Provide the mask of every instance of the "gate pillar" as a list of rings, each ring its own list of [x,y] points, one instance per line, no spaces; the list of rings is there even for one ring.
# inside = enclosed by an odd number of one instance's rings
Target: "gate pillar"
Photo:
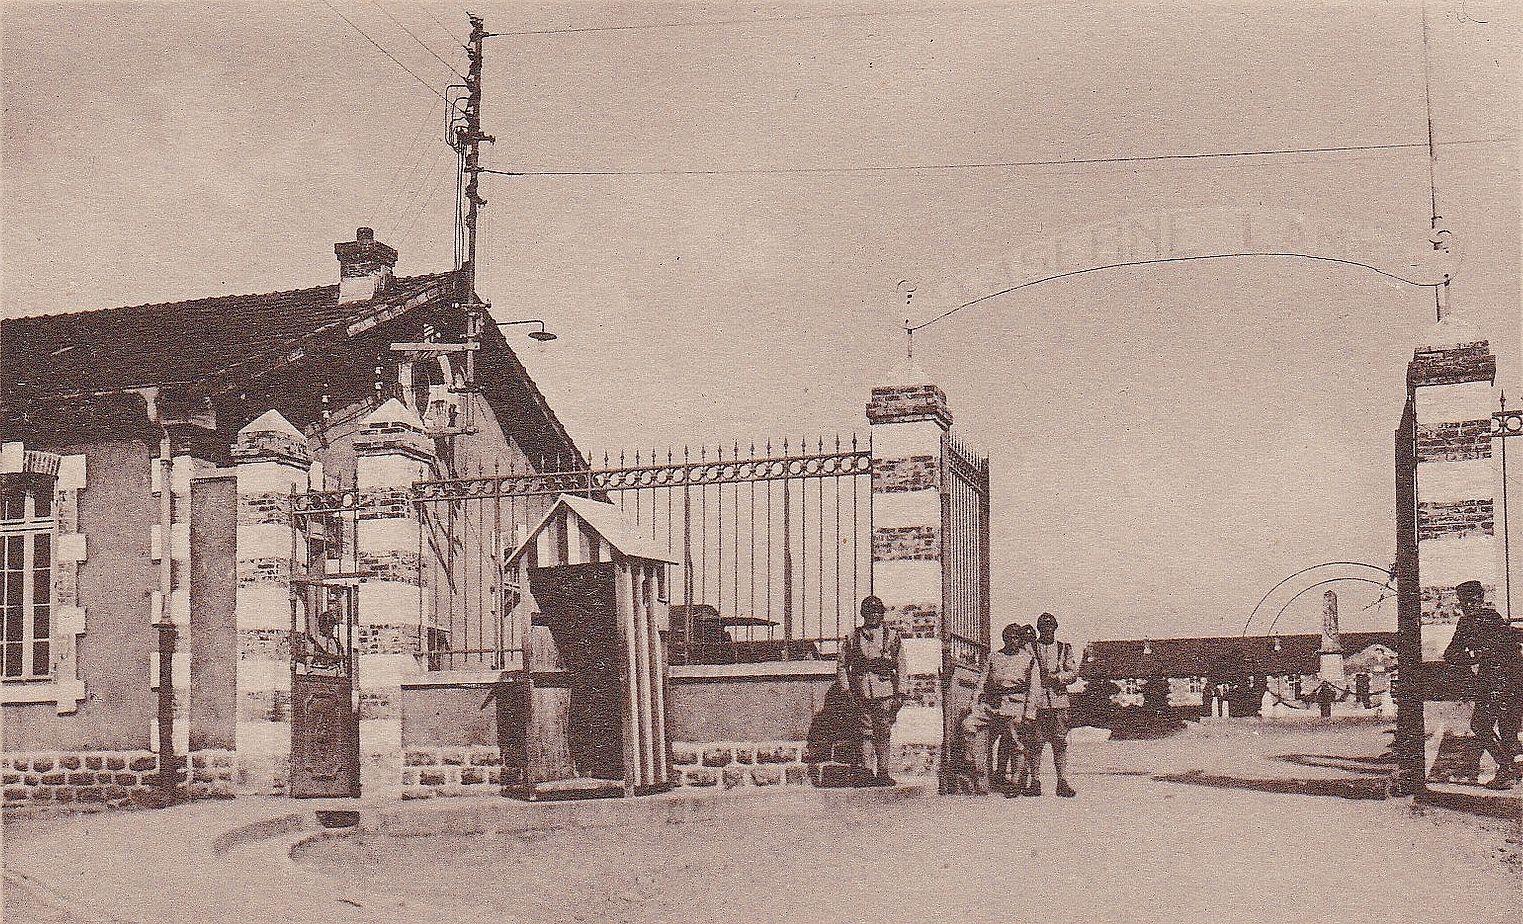
[[[872,547],[872,590],[886,605],[885,621],[903,633],[910,699],[899,712],[892,739],[896,770],[901,773],[935,773],[939,766],[944,724],[942,693],[943,649],[942,645],[943,557],[942,527],[943,441],[953,421],[943,391],[933,384],[920,383],[873,387],[866,413],[871,424],[873,528]]]
[[[424,672],[415,655],[427,653],[427,632],[436,625],[434,615],[424,613],[421,547],[437,558],[434,568],[453,581],[454,547],[461,537],[453,533],[446,508],[440,506],[431,535],[423,538],[419,510],[412,502],[412,484],[430,478],[435,458],[434,444],[417,413],[393,397],[366,417],[353,443],[356,454],[356,488],[366,502],[355,532],[355,569],[369,575],[359,587],[356,651],[358,663],[361,769],[365,792],[401,786],[401,736],[400,699],[402,682]]]
[[[290,610],[294,524],[291,518],[291,494],[308,490],[312,459],[304,435],[272,408],[240,430],[231,453],[236,464],[238,504],[236,533],[238,584],[235,609],[238,641],[236,732],[240,789],[267,794],[283,794],[288,784],[291,733],[290,720]]]
[[[1431,766],[1444,728],[1468,725],[1467,707],[1456,701],[1460,694],[1445,683],[1441,662],[1460,615],[1454,588],[1463,581],[1478,580],[1485,588],[1487,602],[1502,608],[1499,591],[1501,556],[1495,525],[1496,471],[1492,458],[1491,415],[1496,403],[1493,393],[1496,359],[1485,338],[1452,313],[1435,325],[1417,348],[1408,367],[1407,386],[1413,412],[1411,456],[1415,464],[1416,582],[1421,611],[1416,627],[1418,644],[1408,646],[1408,652],[1420,651],[1421,665],[1400,664],[1400,682],[1421,691],[1424,730],[1434,737],[1426,743],[1425,768]],[[1414,708],[1418,700],[1407,698]]]

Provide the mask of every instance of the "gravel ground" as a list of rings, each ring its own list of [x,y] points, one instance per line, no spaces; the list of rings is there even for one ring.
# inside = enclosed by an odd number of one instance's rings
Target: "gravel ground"
[[[770,815],[763,806],[745,821],[707,821],[595,831],[551,831],[512,836],[386,838],[369,835],[314,844],[297,854],[303,865],[420,904],[459,908],[461,916],[531,921],[1129,921],[1469,921],[1482,906],[1506,919],[1523,920],[1523,876],[1517,826],[1440,811],[1413,812],[1407,800],[1355,801],[1154,782],[1149,774],[1198,770],[1253,779],[1355,776],[1389,741],[1380,726],[1278,727],[1241,723],[1199,727],[1164,741],[1092,743],[1074,747],[1078,799],[929,798],[813,816]]]

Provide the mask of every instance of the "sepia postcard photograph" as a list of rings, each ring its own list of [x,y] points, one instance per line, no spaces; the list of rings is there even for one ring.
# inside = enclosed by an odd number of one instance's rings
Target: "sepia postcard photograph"
[[[1523,919],[1523,0],[48,0],[0,0],[0,919],[11,924],[559,924],[567,922],[786,924],[1381,924]]]

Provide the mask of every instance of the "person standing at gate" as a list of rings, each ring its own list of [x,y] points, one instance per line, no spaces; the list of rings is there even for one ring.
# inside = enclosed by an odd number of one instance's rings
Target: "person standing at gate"
[[[901,686],[904,673],[901,636],[897,629],[884,624],[885,605],[879,597],[871,595],[863,599],[860,608],[863,623],[844,640],[838,662],[838,680],[851,694],[860,716],[862,741],[861,758],[864,768],[872,768],[871,786],[892,786],[895,782],[889,773],[890,734],[901,703]]]
[[[1475,703],[1471,726],[1481,747],[1492,755],[1498,766],[1496,775],[1488,787],[1496,789],[1512,789],[1518,781],[1514,759],[1518,752],[1520,723],[1523,718],[1523,654],[1516,630],[1492,607],[1485,602],[1483,585],[1473,579],[1457,585],[1456,594],[1462,614],[1451,642],[1444,654],[1445,661],[1473,672]]]
[[[1056,640],[1057,619],[1052,613],[1042,613],[1037,622],[1037,637],[1033,650],[1037,675],[1023,713],[1028,720],[1023,726],[1026,737],[1025,749],[1030,781],[1023,794],[1030,796],[1041,796],[1040,771],[1041,757],[1045,745],[1051,744],[1057,780],[1056,794],[1065,798],[1076,795],[1067,778],[1067,737],[1069,730],[1069,702],[1068,687],[1078,678],[1078,667],[1070,644]]]
[[[1026,769],[1022,737],[1017,727],[1024,713],[1035,667],[1030,627],[1011,623],[1002,632],[1003,648],[991,653],[977,688],[977,695],[969,713],[962,725],[963,753],[973,764],[974,793],[982,795],[991,791],[990,757],[991,753],[991,737],[1004,737],[1014,750],[1011,772],[1012,780],[1021,780]]]

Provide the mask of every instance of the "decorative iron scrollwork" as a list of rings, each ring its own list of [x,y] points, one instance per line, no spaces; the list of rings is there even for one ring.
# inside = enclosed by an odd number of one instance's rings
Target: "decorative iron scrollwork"
[[[1493,413],[1490,422],[1490,432],[1493,437],[1502,437],[1523,436],[1523,409],[1510,409]]]

